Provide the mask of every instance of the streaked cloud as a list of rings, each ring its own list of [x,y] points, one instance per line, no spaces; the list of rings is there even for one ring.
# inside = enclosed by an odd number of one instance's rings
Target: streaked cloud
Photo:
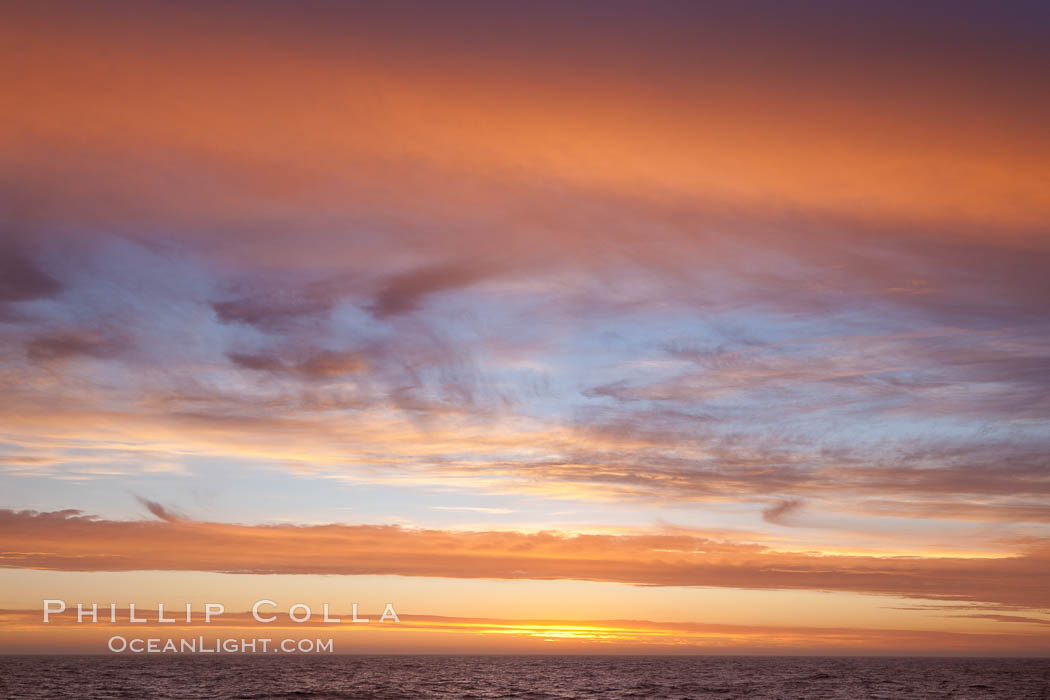
[[[957,601],[976,601],[1041,609],[1050,607],[1044,582],[1048,560],[1046,543],[1039,543],[1004,558],[847,556],[775,551],[761,545],[668,534],[608,535],[567,535],[551,532],[456,532],[371,525],[255,526],[186,521],[171,515],[166,508],[146,502],[160,521],[108,521],[69,510],[48,513],[0,511],[0,530],[9,544],[2,556],[3,566],[78,571],[190,570],[232,573],[369,574],[479,578],[565,579],[663,586],[709,586],[749,588],[835,590]]]

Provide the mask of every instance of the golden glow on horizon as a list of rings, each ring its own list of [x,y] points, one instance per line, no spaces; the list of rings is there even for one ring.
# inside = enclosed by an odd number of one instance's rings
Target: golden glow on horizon
[[[892,629],[854,629],[839,627],[784,627],[629,621],[557,621],[462,619],[431,616],[403,616],[400,623],[373,621],[365,624],[326,624],[312,620],[302,624],[281,623],[258,624],[246,613],[227,613],[206,626],[202,622],[157,624],[152,609],[136,612],[153,620],[144,624],[76,622],[76,614],[55,615],[48,626],[38,624],[40,611],[0,611],[0,649],[11,649],[13,640],[21,638],[20,650],[47,646],[81,651],[97,647],[113,635],[147,638],[216,638],[333,637],[337,652],[385,650],[396,644],[403,650],[436,652],[463,649],[493,652],[542,652],[552,642],[561,649],[579,652],[647,650],[651,653],[686,652],[786,652],[803,649],[841,653],[904,651],[918,649],[971,653],[977,649],[1000,648],[1030,653],[1043,647],[1050,639],[1044,631],[1015,626],[1011,631],[957,632]],[[117,614],[126,618],[126,609]]]

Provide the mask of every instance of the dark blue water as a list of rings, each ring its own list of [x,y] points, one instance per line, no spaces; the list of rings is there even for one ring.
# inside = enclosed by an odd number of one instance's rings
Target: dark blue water
[[[933,698],[999,698],[1011,700],[1050,698],[1050,659],[964,659],[797,657],[377,656],[113,656],[0,656],[0,696],[7,698],[494,698],[727,698],[756,699],[791,698],[880,699]]]

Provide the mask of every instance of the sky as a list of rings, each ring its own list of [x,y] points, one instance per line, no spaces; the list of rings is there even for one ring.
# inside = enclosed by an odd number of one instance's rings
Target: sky
[[[119,624],[40,623],[43,598],[144,609],[223,602],[230,631],[252,625],[244,612],[260,598],[376,613],[392,602],[403,622],[338,628],[340,649],[357,652],[1045,654],[1050,650],[1050,214],[1050,11],[1044,3],[766,2],[282,2],[102,2],[30,2],[6,9],[0,32],[0,538],[0,651],[99,651]]]

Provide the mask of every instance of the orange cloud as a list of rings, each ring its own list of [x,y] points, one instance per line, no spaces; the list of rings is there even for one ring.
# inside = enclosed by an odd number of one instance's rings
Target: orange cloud
[[[662,586],[689,586],[846,591],[960,601],[978,601],[1033,608],[1050,608],[1045,580],[1050,568],[1050,553],[1044,543],[1014,556],[1000,558],[822,555],[771,550],[759,545],[672,534],[602,535],[566,535],[557,533],[459,532],[369,525],[253,526],[165,519],[161,521],[108,521],[67,510],[48,513],[0,511],[0,540],[5,543],[0,560],[5,567],[82,571],[183,570],[265,574],[379,574],[463,578],[530,579],[568,579]]]
[[[587,30],[591,41],[563,40],[538,53],[515,35],[489,45],[483,61],[443,29],[398,20],[396,30],[368,11],[332,19],[344,28],[334,39],[323,22],[311,28],[231,8],[229,21],[201,27],[193,13],[154,9],[131,18],[73,7],[65,9],[81,22],[55,22],[46,10],[18,9],[5,24],[3,64],[13,67],[2,102],[5,143],[27,180],[46,184],[47,198],[62,193],[67,204],[105,218],[90,191],[179,218],[212,215],[250,218],[259,201],[281,202],[269,212],[280,219],[291,203],[326,214],[369,212],[390,220],[406,196],[418,212],[460,211],[459,223],[494,225],[489,205],[498,200],[517,236],[442,234],[488,252],[558,246],[584,256],[595,238],[550,228],[551,207],[534,208],[535,181],[595,195],[654,199],[673,209],[685,202],[704,203],[718,211],[802,212],[820,217],[962,225],[937,238],[986,237],[977,223],[997,223],[1012,230],[1008,237],[1030,240],[1050,212],[1045,184],[1047,155],[1041,128],[1047,104],[1023,55],[1001,63],[959,57],[949,62],[919,40],[895,48],[895,61],[915,61],[924,71],[874,64],[845,36],[830,48],[789,35],[752,37],[733,46],[744,58],[727,61],[718,17],[683,22],[708,36],[682,37],[672,15],[647,46]],[[323,251],[344,261],[360,251],[326,234],[326,247],[301,246],[302,225],[293,236],[264,236],[240,250],[276,263]],[[172,152],[213,175],[174,196],[167,186]],[[70,188],[66,175],[85,164],[106,175]],[[48,165],[57,145],[64,151],[66,172],[56,177]],[[97,163],[104,156],[140,163],[131,171]],[[544,36],[544,19],[520,17]],[[160,178],[149,163],[166,165]],[[213,176],[230,186],[217,191]],[[554,217],[569,223],[571,210]]]

